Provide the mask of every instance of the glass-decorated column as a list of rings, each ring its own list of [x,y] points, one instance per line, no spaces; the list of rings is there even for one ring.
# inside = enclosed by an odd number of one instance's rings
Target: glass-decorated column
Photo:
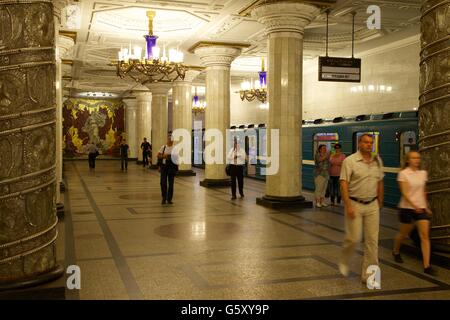
[[[11,1],[2,1],[0,8],[1,41],[0,52],[0,244],[0,290],[34,285],[57,278],[62,275],[64,270],[57,263],[56,251],[57,227],[58,220],[56,214],[56,150],[55,43],[55,34],[53,5],[51,1],[36,1],[30,0],[25,2]]]

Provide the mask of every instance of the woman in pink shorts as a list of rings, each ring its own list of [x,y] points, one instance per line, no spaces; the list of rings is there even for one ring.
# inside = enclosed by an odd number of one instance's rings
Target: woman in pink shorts
[[[428,204],[426,191],[427,171],[420,169],[420,154],[415,151],[410,151],[405,158],[405,163],[397,178],[401,193],[401,198],[399,204],[399,209],[400,229],[395,238],[393,251],[393,255],[396,262],[403,263],[400,253],[401,242],[408,236],[414,227],[413,222],[417,225],[418,230],[421,241],[421,246],[423,258],[424,272],[428,274],[434,275],[435,273],[430,264],[430,247],[429,232],[431,215],[432,213]]]

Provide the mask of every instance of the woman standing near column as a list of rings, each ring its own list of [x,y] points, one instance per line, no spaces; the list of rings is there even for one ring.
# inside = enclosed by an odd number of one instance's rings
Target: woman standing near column
[[[393,255],[396,262],[403,263],[400,253],[401,242],[409,235],[413,228],[415,222],[418,229],[421,242],[424,270],[426,274],[434,275],[435,273],[430,264],[430,247],[429,232],[431,215],[432,213],[428,204],[426,190],[426,182],[428,178],[427,171],[420,169],[421,158],[419,153],[415,151],[411,151],[406,154],[403,169],[399,172],[397,180],[399,183],[400,190],[402,195],[399,204],[399,210],[400,228],[398,233],[395,238],[394,242]]]
[[[329,160],[330,164],[329,174],[330,176],[330,193],[331,205],[334,207],[336,198],[338,205],[341,201],[340,186],[340,175],[342,164],[346,156],[341,151],[341,146],[338,142],[334,145],[335,153],[331,155]]]
[[[319,207],[324,207],[328,206],[324,201],[327,186],[329,177],[329,156],[326,145],[320,145],[315,156],[314,183],[315,181],[315,195],[316,207],[321,208]]]

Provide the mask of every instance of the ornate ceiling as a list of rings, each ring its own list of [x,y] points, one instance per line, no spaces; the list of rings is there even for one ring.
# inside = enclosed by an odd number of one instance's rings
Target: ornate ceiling
[[[249,48],[244,50],[242,56],[235,60],[232,66],[232,75],[237,81],[251,72],[259,71],[261,64],[260,57],[266,57],[266,40],[263,28],[251,15],[251,8],[267,0],[117,0],[72,0],[71,3],[77,6],[68,10],[61,29],[76,32],[76,45],[64,58],[73,61],[71,69],[66,67],[65,78],[73,81],[66,81],[66,89],[71,88],[71,94],[85,90],[114,92],[120,94],[137,85],[117,78],[115,74],[115,68],[107,65],[115,57],[122,46],[139,45],[143,47],[144,42],[143,35],[149,32],[146,11],[151,9],[157,12],[154,22],[154,33],[159,36],[158,43],[178,47],[185,52],[185,62],[194,65],[200,65],[200,59],[186,50],[200,40],[242,42],[250,44]],[[310,2],[322,5],[323,13],[305,30],[304,55],[305,59],[311,59],[325,53],[326,18],[325,10],[328,4],[332,4],[329,19],[329,43],[330,55],[351,55],[352,21],[351,11],[356,11],[355,25],[356,55],[360,51],[398,40],[397,34],[413,36],[419,34],[420,0],[311,0]],[[369,5],[378,5],[381,9],[381,30],[371,30],[367,28],[366,21],[370,14],[366,12]]]

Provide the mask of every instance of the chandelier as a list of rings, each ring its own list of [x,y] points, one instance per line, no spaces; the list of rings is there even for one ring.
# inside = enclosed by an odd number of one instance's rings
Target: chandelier
[[[170,49],[167,57],[165,45],[161,56],[161,48],[156,46],[157,36],[153,34],[153,20],[155,16],[155,11],[148,11],[147,16],[149,20],[149,34],[144,36],[146,43],[144,56],[142,56],[142,48],[136,45],[132,53],[131,45],[127,48],[123,48],[119,51],[117,65],[117,75],[121,78],[128,76],[138,82],[144,84],[148,82],[171,82],[178,79],[184,80],[185,74],[188,68],[183,63],[184,56],[182,52],[176,49]]]
[[[201,113],[205,112],[206,106],[206,101],[200,101],[198,96],[197,93],[197,87],[195,87],[195,94],[193,98],[192,108],[192,112],[193,110],[194,114]]]
[[[262,58],[262,67],[260,72],[258,72],[259,76],[259,81],[253,82],[252,78],[250,81],[245,81],[241,83],[241,90],[239,91],[241,100],[244,101],[245,98],[248,102],[257,99],[263,103],[267,102],[267,84],[266,86],[267,72],[265,71],[264,60]]]

